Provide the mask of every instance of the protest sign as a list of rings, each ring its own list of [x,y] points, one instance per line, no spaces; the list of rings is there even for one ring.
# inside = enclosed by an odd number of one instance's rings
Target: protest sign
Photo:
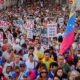
[[[13,24],[15,27],[19,27],[21,32],[24,33],[25,33],[25,30],[23,26],[24,25],[24,21],[22,20],[15,20],[14,19]]]
[[[9,24],[5,21],[0,21],[0,28],[7,27],[8,25]]]
[[[32,39],[33,39],[33,33],[31,28],[30,28],[28,29],[27,30],[27,38]]]
[[[33,20],[27,20],[25,24],[24,25],[25,29],[32,28],[34,27],[34,23]]]
[[[23,26],[24,22],[21,20],[14,20],[13,22],[14,26],[21,27]]]
[[[40,36],[42,31],[41,27],[35,27],[37,28],[32,28],[33,30],[33,35],[36,36]]]
[[[4,31],[9,27],[10,23],[6,21],[0,21],[0,29],[3,29]]]
[[[50,36],[51,38],[55,36],[56,36],[57,32],[57,24],[48,24],[47,30],[47,34],[49,38]]]
[[[42,34],[40,35],[47,36],[47,28],[44,27],[42,30]]]
[[[62,17],[60,18],[58,18],[58,23],[61,27],[64,23],[64,18]]]
[[[40,37],[41,43],[44,49],[48,49],[49,47],[49,42],[47,37],[42,36]]]

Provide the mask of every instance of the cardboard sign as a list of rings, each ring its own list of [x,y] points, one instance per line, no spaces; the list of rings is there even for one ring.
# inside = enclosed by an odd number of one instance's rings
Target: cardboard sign
[[[45,26],[42,30],[41,35],[45,37],[47,36],[47,26],[45,29]]]
[[[58,23],[60,26],[64,24],[64,18],[58,18]]]
[[[31,20],[27,20],[25,24],[24,25],[25,29],[32,28],[34,27],[34,22]]]
[[[56,36],[57,32],[57,24],[48,24],[47,30],[47,34],[49,38],[50,36],[51,38],[55,36]]]
[[[8,23],[5,21],[0,21],[0,27],[3,28],[8,26]]]
[[[42,30],[43,29],[39,28],[35,27],[37,28],[33,28],[33,35],[36,36],[40,36],[40,35],[42,31]]]
[[[14,26],[21,27],[23,26],[24,22],[20,20],[16,20],[14,21],[13,22]]]
[[[27,38],[32,39],[33,39],[33,33],[31,28],[30,28],[28,29],[27,30]]]
[[[41,43],[44,49],[48,49],[49,47],[49,42],[47,37],[42,36],[40,37]]]

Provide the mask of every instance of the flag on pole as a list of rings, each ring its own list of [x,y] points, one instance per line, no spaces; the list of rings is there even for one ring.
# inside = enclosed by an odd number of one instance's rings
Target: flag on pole
[[[63,54],[72,44],[74,41],[74,36],[75,22],[76,17],[75,13],[74,8],[72,7],[70,14],[70,15],[66,28],[64,35],[64,37],[63,41],[60,46],[60,49],[59,54]],[[73,1],[72,6],[73,6],[74,6],[74,0],[71,1]]]

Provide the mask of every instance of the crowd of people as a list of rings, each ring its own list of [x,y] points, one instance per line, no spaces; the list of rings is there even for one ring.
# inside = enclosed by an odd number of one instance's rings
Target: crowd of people
[[[31,4],[32,3],[26,5],[16,6],[10,7],[3,11],[3,9],[0,13],[0,21],[4,21],[9,23],[8,26],[9,27],[1,28],[0,30],[3,34],[3,42],[1,42],[0,47],[0,80],[80,80],[80,15],[79,17],[80,13],[79,11],[76,11],[76,18],[75,27],[76,25],[75,32],[75,36],[74,41],[71,47],[62,54],[64,55],[59,55],[59,51],[60,45],[63,40],[64,36],[64,32],[66,28],[67,22],[69,18],[69,13],[70,11],[68,7],[67,6],[63,6],[59,4],[55,4],[53,5],[52,3],[48,2],[47,1],[43,3],[42,1],[38,1]],[[47,25],[50,23],[57,24],[57,34],[53,37],[47,37],[46,33]],[[33,31],[33,38],[31,39],[27,37],[27,32],[25,28],[26,27],[21,25],[23,25],[28,21],[26,20],[30,20],[34,22]],[[15,24],[19,19],[20,23],[17,27]],[[44,39],[43,41],[43,37],[47,38],[47,43]],[[58,20],[61,18],[63,20]],[[47,44],[49,45],[46,45]]]

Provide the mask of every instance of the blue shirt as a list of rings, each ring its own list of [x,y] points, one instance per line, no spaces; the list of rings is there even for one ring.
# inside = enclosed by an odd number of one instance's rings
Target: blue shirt
[[[48,74],[49,78],[52,78],[53,80],[54,74],[51,70]]]

